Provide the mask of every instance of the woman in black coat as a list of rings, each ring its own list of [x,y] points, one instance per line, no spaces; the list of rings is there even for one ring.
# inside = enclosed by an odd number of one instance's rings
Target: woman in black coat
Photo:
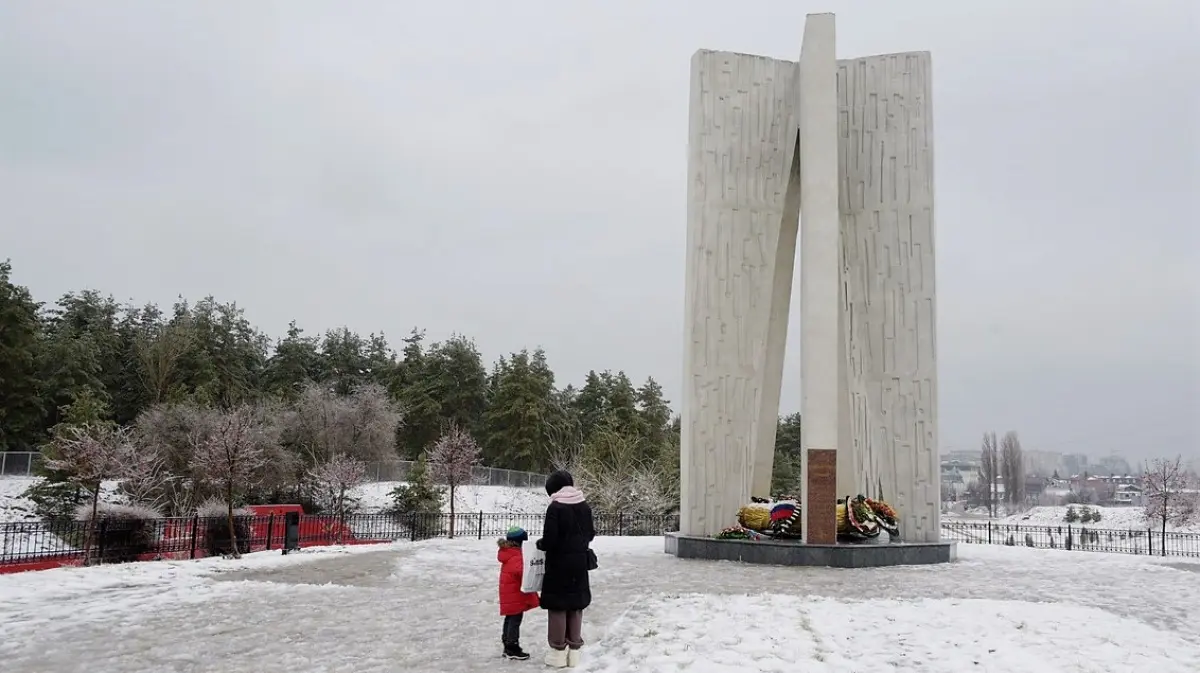
[[[589,570],[590,542],[596,537],[592,512],[582,493],[574,485],[573,478],[568,472],[559,470],[549,475],[545,487],[552,500],[546,512],[543,536],[536,543],[537,548],[545,553],[544,575],[540,599],[541,607],[548,611],[548,640],[551,650],[545,663],[552,667],[576,666],[579,660],[579,650],[582,646],[582,613],[590,605],[591,595],[588,574]]]

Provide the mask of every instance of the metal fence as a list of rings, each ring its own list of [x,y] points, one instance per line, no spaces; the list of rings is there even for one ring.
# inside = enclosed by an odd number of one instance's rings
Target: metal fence
[[[474,482],[479,485],[527,488],[538,488],[544,485],[546,474],[534,473],[479,466],[473,469]],[[37,452],[0,452],[0,476],[19,477],[33,476],[41,460],[41,454]],[[404,460],[373,461],[367,465],[367,473],[369,480],[377,482],[405,481],[415,462]]]
[[[232,551],[226,518],[188,517],[138,520],[108,519],[93,523],[76,521],[0,523],[0,564],[77,563],[85,560],[110,563],[169,558],[200,558]],[[301,547],[335,544],[363,544],[444,537],[501,538],[511,526],[522,526],[535,538],[544,526],[544,514],[492,514],[480,512],[456,514],[354,514],[340,518],[335,515],[302,515],[299,520],[299,542]],[[678,529],[678,515],[593,514],[597,536],[658,536]],[[285,515],[235,517],[235,525],[240,553],[283,548]]]
[[[958,522],[942,521],[941,539],[951,541],[1037,548],[1185,557],[1200,557],[1200,533],[1167,532],[1144,529],[1115,530],[1073,525],[1036,526],[987,522]]]
[[[545,473],[534,473],[480,466],[473,468],[473,480],[476,485],[503,486],[523,488],[538,488],[544,485],[546,477]],[[369,463],[367,467],[368,479],[377,482],[405,481],[416,462],[404,460],[389,460]]]
[[[20,477],[33,476],[41,460],[41,454],[37,452],[22,452],[0,451],[0,477],[7,476]]]

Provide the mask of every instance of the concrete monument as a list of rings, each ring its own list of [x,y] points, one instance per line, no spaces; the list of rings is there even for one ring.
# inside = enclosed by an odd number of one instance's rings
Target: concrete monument
[[[801,257],[800,273],[804,511],[806,543],[832,543],[834,505],[829,494],[885,498],[898,511],[902,539],[909,542],[937,542],[939,535],[932,119],[929,53],[915,52],[836,60],[833,14],[808,15],[798,62],[703,50],[692,58],[689,137],[684,388],[682,415],[681,536],[711,536],[736,522],[738,509],[753,497],[769,497],[797,243]]]

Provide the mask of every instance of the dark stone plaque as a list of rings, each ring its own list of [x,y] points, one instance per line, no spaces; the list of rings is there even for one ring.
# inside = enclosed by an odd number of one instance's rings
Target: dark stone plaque
[[[836,518],[836,450],[828,449],[807,449],[807,494],[802,506],[805,511],[805,528],[808,544],[836,544],[837,523]]]

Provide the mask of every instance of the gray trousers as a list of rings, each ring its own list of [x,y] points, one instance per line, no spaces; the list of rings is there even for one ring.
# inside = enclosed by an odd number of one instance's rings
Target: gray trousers
[[[555,650],[562,650],[568,648],[575,650],[579,649],[583,646],[582,631],[583,611],[548,611],[548,645]]]

